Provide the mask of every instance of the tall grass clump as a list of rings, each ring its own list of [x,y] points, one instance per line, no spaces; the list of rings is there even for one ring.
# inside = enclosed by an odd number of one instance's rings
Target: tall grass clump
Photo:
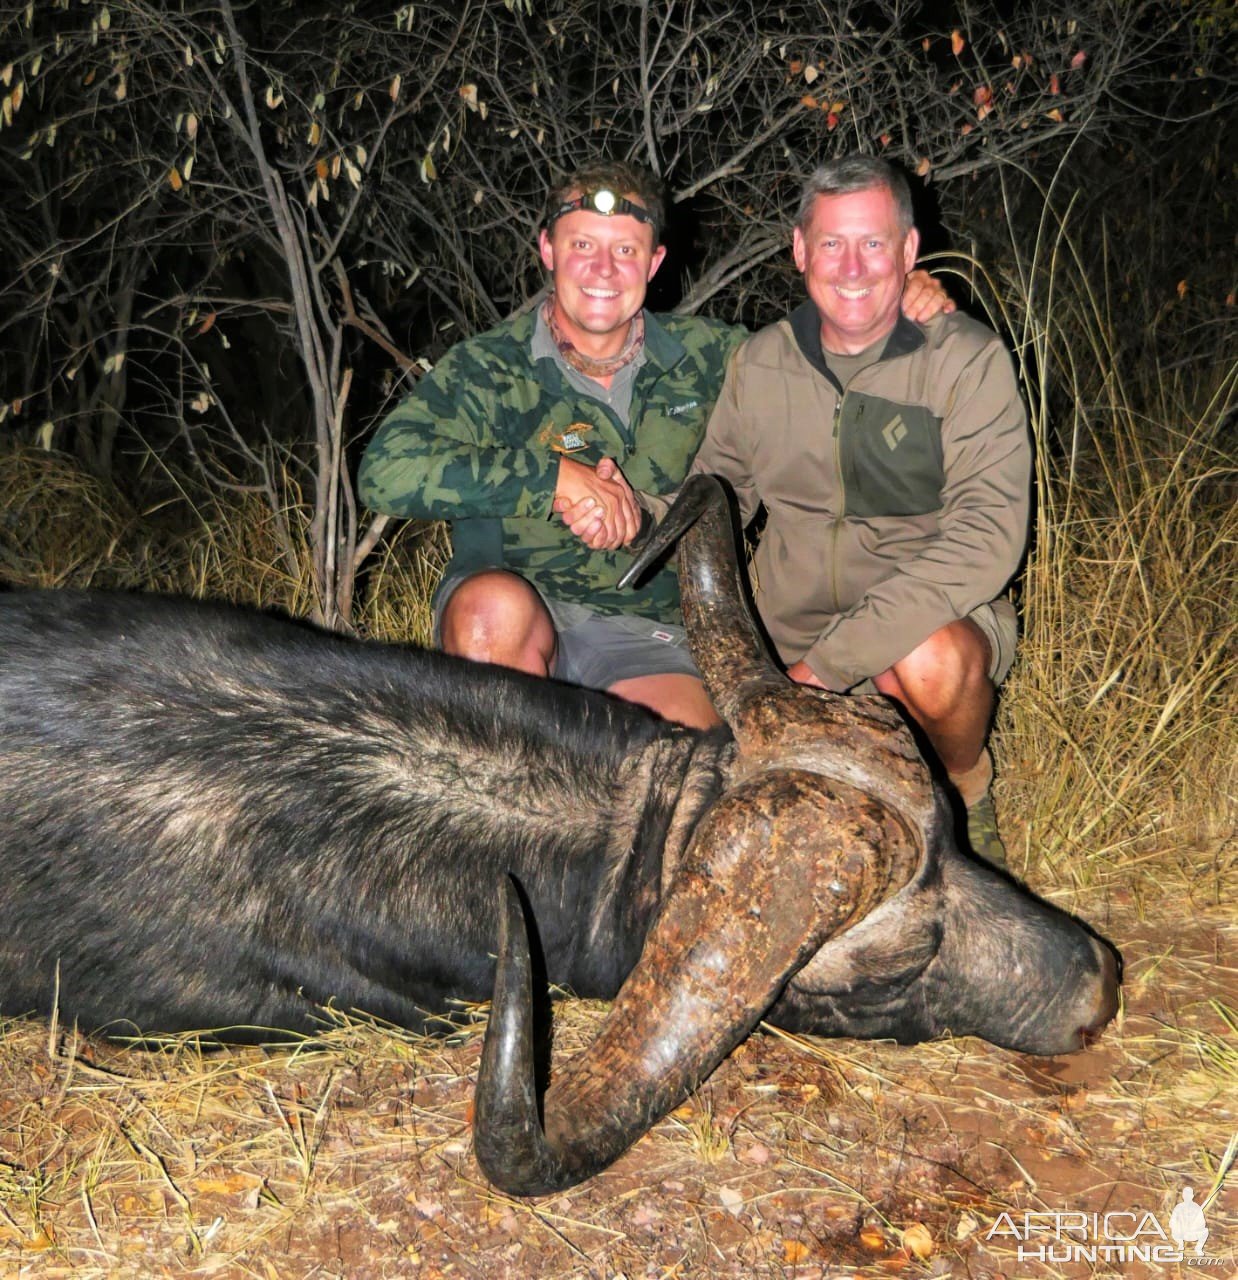
[[[998,798],[1015,868],[1044,863],[1077,890],[1119,882],[1135,892],[1222,895],[1236,868],[1238,682],[1234,678],[1238,623],[1238,469],[1222,443],[1238,389],[1238,362],[1219,367],[1168,334],[1149,346],[1160,358],[1129,361],[1116,347],[1104,248],[1086,257],[1072,233],[1069,211],[1058,215],[1048,192],[1040,232],[1028,251],[1012,235],[1006,267],[999,275],[956,264],[989,308],[992,322],[1011,337],[1027,395],[1035,447],[1036,505],[1028,562],[1016,590],[1022,616],[1021,654],[1002,696],[995,738],[1001,778]]]
[[[289,469],[271,471],[273,489],[244,485],[208,489],[162,468],[164,491],[158,500],[136,501],[117,483],[90,473],[66,453],[10,442],[0,448],[0,582],[15,587],[96,587],[169,592],[281,610],[298,617],[311,614],[313,603],[309,522],[313,515]],[[407,521],[389,529],[364,567],[352,621],[359,633],[384,639],[428,645],[431,641],[430,599],[450,552],[444,524]]]
[[[165,551],[144,525],[137,510],[113,485],[84,471],[65,455],[10,441],[0,443],[0,581],[15,586],[52,587],[80,586],[90,582],[113,587],[132,587],[152,576]]]

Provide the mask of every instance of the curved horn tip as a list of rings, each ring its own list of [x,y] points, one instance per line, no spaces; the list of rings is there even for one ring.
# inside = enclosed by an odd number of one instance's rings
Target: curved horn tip
[[[726,491],[720,478],[714,474],[697,473],[688,477],[681,486],[666,515],[650,534],[643,547],[637,551],[632,562],[617,582],[618,588],[625,589],[635,584],[647,568],[693,525],[705,510],[714,502],[726,506]]]
[[[478,1161],[491,1180],[502,1184],[506,1132],[514,1119],[501,1102],[514,1094],[523,1099],[531,1086],[532,1072],[525,1067],[533,1059],[529,1026],[532,1001],[532,964],[522,903],[512,877],[504,876],[499,887],[497,958],[490,1012],[484,1038],[475,1096],[474,1145]],[[533,1116],[537,1116],[535,1100],[532,1106]]]
[[[494,1185],[508,1194],[524,1196],[540,1195],[568,1188],[591,1174],[589,1168],[576,1169],[560,1160],[547,1144],[538,1104],[532,1030],[533,1017],[532,958],[522,898],[512,876],[504,877],[500,892],[497,963],[491,1008],[476,1085],[473,1130],[474,1153],[481,1170]]]

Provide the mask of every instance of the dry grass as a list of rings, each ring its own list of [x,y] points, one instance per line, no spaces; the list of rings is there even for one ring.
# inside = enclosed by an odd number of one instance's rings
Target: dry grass
[[[1234,923],[1218,911],[1164,933],[1127,909],[1111,912],[1107,929],[1123,943],[1130,965],[1126,1007],[1119,1024],[1092,1053],[1048,1062],[1010,1055],[970,1040],[912,1048],[818,1041],[776,1033],[750,1039],[699,1091],[606,1174],[563,1195],[523,1203],[488,1188],[472,1161],[468,1124],[481,1036],[470,1025],[450,1044],[341,1019],[316,1042],[288,1051],[204,1049],[182,1037],[151,1053],[97,1045],[29,1023],[11,1023],[0,1044],[0,1273],[33,1276],[700,1276],[1080,1275],[1018,1262],[1009,1240],[985,1239],[999,1213],[1047,1210],[1168,1212],[1185,1182],[1204,1196],[1215,1181],[1235,1128],[1234,1035]],[[575,1055],[596,1035],[605,1006],[579,1001],[559,1011],[556,1053]],[[1208,1209],[1218,1256],[1231,1258],[1238,1218],[1224,1192]],[[926,1235],[933,1253],[917,1262],[906,1241]],[[1230,1005],[1208,993],[1228,990]]]
[[[1116,378],[1109,297],[1094,292],[1088,268],[1047,198],[1044,228],[1028,257],[1011,244],[1011,266],[1000,280],[987,275],[973,261],[946,260],[988,303],[992,323],[1012,335],[1029,406],[1036,448],[1037,502],[1031,551],[1017,590],[1024,628],[1018,662],[1003,693],[995,737],[1001,776],[997,792],[1016,868],[1048,868],[1085,898],[1104,884],[1142,896],[1181,892],[1194,902],[1230,901],[1238,863],[1238,755],[1233,748],[1238,719],[1238,608],[1238,468],[1232,450],[1232,422],[1238,395],[1238,360],[1217,368],[1166,349],[1164,367],[1149,366],[1137,385]]]
[[[151,1052],[94,1044],[65,1029],[17,1021],[0,1028],[0,1273],[17,1276],[464,1277],[923,1276],[1141,1275],[1141,1270],[1020,1262],[1012,1242],[988,1235],[1000,1211],[1169,1211],[1184,1184],[1211,1201],[1209,1252],[1232,1266],[1238,1239],[1235,1188],[1224,1180],[1238,1126],[1238,845],[1235,841],[1236,475],[1221,445],[1235,390],[1235,369],[1199,370],[1174,352],[1176,370],[1122,386],[1112,378],[1105,301],[1090,294],[1067,238],[1056,229],[990,293],[1006,302],[995,316],[1017,340],[1033,408],[1040,494],[1034,547],[1021,589],[1026,634],[998,721],[999,810],[1016,865],[1035,889],[1083,913],[1124,953],[1124,1009],[1097,1049],[1070,1059],[1035,1062],[966,1040],[915,1048],[817,1041],[775,1033],[753,1038],[607,1174],[562,1196],[521,1203],[487,1187],[472,1159],[468,1126],[480,1036],[466,1009],[456,1038],[424,1039],[340,1017],[317,1041],[281,1051],[206,1049],[183,1037]],[[19,583],[150,585],[302,610],[308,575],[261,501],[196,497],[170,537],[165,512],[144,514],[57,456],[12,448],[0,454],[0,575]],[[446,555],[441,528],[408,528],[388,545],[366,579],[356,612],[363,631],[392,638],[428,639],[428,596]],[[556,1017],[556,1055],[577,1053],[594,1037],[603,1008],[577,1001]],[[299,530],[299,497],[290,489],[283,515]]]

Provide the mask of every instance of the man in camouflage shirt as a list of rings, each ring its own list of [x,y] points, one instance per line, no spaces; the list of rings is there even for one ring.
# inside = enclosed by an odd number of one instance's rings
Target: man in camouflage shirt
[[[553,287],[544,305],[455,346],[381,425],[364,456],[359,475],[360,497],[372,508],[395,516],[451,520],[454,552],[435,600],[436,636],[447,652],[608,690],[680,722],[706,728],[718,720],[684,644],[674,567],[666,567],[635,591],[616,590],[641,516],[631,485],[648,494],[667,495],[681,483],[699,445],[729,358],[747,334],[744,329],[699,317],[655,315],[643,308],[647,285],[663,261],[661,192],[650,174],[626,163],[603,163],[578,171],[551,191],[538,247]],[[919,311],[930,315],[943,307],[941,288],[921,273]]]
[[[370,507],[398,516],[451,520],[454,553],[436,598],[436,631],[446,651],[602,687],[688,724],[713,725],[717,719],[683,642],[674,569],[665,568],[634,593],[615,587],[631,556],[619,549],[637,531],[640,515],[628,484],[665,494],[681,482],[699,444],[730,354],[747,335],[744,329],[701,318],[654,315],[642,309],[647,285],[662,262],[660,192],[650,176],[627,164],[602,164],[578,172],[552,191],[538,248],[554,287],[546,304],[455,346],[381,425],[363,458],[359,494]],[[581,539],[551,512],[555,499],[575,508],[588,499],[601,524]],[[616,635],[616,645],[593,664],[577,648],[593,649],[600,630]],[[601,475],[594,468],[604,457],[618,464]]]

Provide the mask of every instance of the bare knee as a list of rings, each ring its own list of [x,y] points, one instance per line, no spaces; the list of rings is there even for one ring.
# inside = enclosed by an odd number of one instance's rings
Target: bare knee
[[[678,673],[667,673],[625,679],[611,684],[607,691],[627,701],[634,702],[653,710],[666,719],[692,728],[707,729],[716,727],[722,723],[701,680],[694,676]]]
[[[443,609],[439,627],[442,646],[445,652],[480,662],[491,662],[542,676],[549,674],[555,656],[556,633],[548,612],[536,590],[516,574],[501,570],[476,573],[455,588]]]
[[[937,630],[889,670],[873,678],[880,692],[897,699],[916,715],[930,721],[950,717],[962,706],[976,701],[987,702],[993,696],[988,674],[988,643],[980,629],[968,619],[961,619]]]

